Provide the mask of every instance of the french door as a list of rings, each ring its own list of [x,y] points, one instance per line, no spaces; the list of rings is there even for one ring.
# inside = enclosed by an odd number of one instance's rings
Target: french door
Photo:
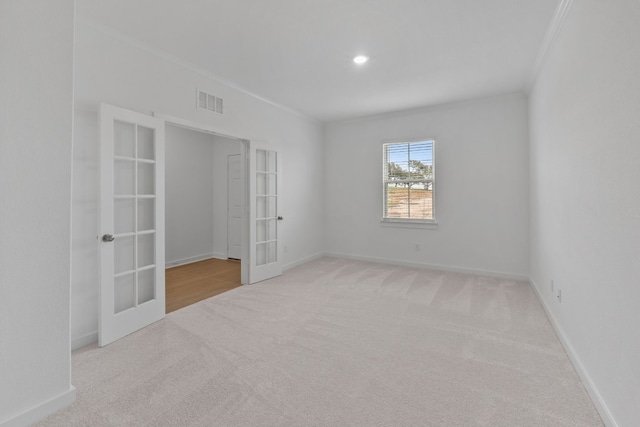
[[[165,317],[165,246],[164,223],[164,120],[102,103],[100,113],[101,144],[100,159],[101,202],[100,211],[100,290],[99,345],[104,346]],[[249,233],[242,232],[242,246],[248,249],[242,251],[242,263],[248,263],[248,280],[242,283],[256,283],[282,274],[281,205],[282,160],[279,152],[261,143],[250,141],[241,161],[241,171],[247,171],[248,184],[248,218],[243,215],[243,223],[248,225]]]
[[[109,105],[102,104],[100,112],[101,146],[100,172],[101,190],[100,222],[101,232],[99,237],[101,268],[99,329],[99,345],[103,346],[165,317],[165,290],[164,219],[164,120]]]
[[[256,283],[282,274],[282,261],[281,224],[283,218],[281,214],[281,200],[280,196],[282,172],[282,162],[278,151],[269,148],[263,144],[251,141],[249,153],[249,199],[250,214],[249,218],[250,254],[249,253],[250,263],[249,273],[250,283]]]

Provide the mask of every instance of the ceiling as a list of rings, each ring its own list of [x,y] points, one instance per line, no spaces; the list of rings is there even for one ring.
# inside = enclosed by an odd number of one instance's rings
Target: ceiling
[[[324,122],[501,94],[524,91],[559,0],[170,0],[77,0],[77,12],[80,17],[103,25],[145,44],[187,61],[246,91]],[[357,66],[351,60],[357,53],[371,57],[365,65]]]

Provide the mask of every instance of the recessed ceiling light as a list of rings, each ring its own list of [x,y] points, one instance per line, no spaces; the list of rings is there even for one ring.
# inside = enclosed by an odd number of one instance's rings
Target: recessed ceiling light
[[[358,55],[353,58],[354,63],[359,64],[363,64],[367,62],[369,58],[366,56],[362,55]]]

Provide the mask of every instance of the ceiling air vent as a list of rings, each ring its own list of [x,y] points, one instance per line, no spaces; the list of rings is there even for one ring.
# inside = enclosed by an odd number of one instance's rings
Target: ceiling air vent
[[[224,107],[224,103],[223,99],[202,91],[197,90],[197,108],[204,109],[221,114],[223,114]]]

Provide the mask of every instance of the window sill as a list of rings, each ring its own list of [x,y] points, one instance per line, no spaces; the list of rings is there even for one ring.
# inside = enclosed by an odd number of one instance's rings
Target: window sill
[[[438,229],[438,225],[437,222],[428,222],[405,220],[381,219],[381,227],[403,228],[414,229]]]

